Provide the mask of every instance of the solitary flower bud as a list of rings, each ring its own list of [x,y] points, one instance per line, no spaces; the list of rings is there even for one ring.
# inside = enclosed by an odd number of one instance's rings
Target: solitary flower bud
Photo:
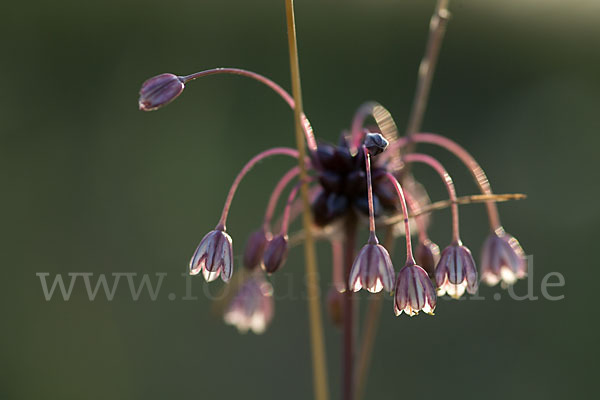
[[[189,267],[191,275],[196,275],[201,272],[207,282],[211,282],[220,276],[225,283],[231,278],[233,266],[232,247],[232,240],[230,236],[221,229],[215,229],[204,236],[190,261]]]
[[[365,138],[364,142],[364,146],[368,149],[371,156],[377,155],[383,152],[387,147],[389,143],[380,133],[368,133]]]
[[[278,235],[271,240],[268,244],[264,252],[263,259],[263,269],[269,274],[273,273],[279,269],[285,262],[287,258],[288,251],[288,247],[287,236],[283,235]]]
[[[261,228],[257,231],[253,232],[248,239],[244,253],[243,259],[243,263],[245,267],[249,270],[253,270],[262,264],[263,255],[266,247],[269,242],[270,233],[268,238],[265,230]]]
[[[182,80],[175,75],[169,73],[165,73],[149,79],[144,82],[140,90],[139,105],[139,109],[145,111],[150,111],[155,110],[173,101],[184,90],[184,84]]]
[[[441,296],[446,293],[452,297],[458,299],[464,294],[465,290],[472,295],[477,292],[477,272],[473,258],[469,249],[459,242],[446,247],[442,253],[435,273],[436,283],[438,287],[438,295]]]
[[[482,281],[491,286],[496,285],[500,280],[505,285],[511,285],[518,279],[525,277],[527,272],[527,265],[524,251],[518,241],[512,236],[501,228],[490,234],[484,244],[482,253],[481,268]]]
[[[394,304],[394,313],[398,316],[403,312],[411,316],[418,314],[421,311],[432,315],[435,308],[437,299],[433,285],[425,270],[419,266],[411,263],[403,267],[397,277]]]

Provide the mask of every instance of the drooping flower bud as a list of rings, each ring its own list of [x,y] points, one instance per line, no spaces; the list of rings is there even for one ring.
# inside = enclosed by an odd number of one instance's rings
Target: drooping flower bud
[[[189,265],[190,275],[198,275],[201,271],[207,283],[213,281],[219,277],[225,282],[229,281],[231,277],[233,268],[232,245],[232,239],[224,230],[217,228],[204,236],[191,259]]]
[[[527,273],[527,264],[525,254],[517,239],[500,228],[489,235],[484,244],[482,252],[481,269],[482,281],[491,286],[496,285],[500,280],[505,285],[511,285],[518,279],[524,278]]]
[[[422,267],[426,271],[430,278],[433,278],[435,274],[435,268],[438,263],[440,259],[440,251],[439,246],[435,243],[428,239],[419,244],[416,250],[415,257],[418,265]]]
[[[454,298],[458,299],[464,294],[465,290],[471,294],[476,293],[478,285],[477,278],[477,272],[473,258],[469,249],[459,242],[446,247],[443,251],[435,273],[436,283],[438,287],[438,295],[441,296],[447,294]]]
[[[398,275],[395,289],[394,310],[397,317],[403,312],[411,316],[417,315],[421,311],[433,315],[436,305],[437,298],[435,293],[435,289],[425,270],[419,266],[411,263],[403,267]]]
[[[273,273],[279,269],[285,262],[287,258],[288,250],[288,243],[286,235],[276,235],[268,244],[264,252],[263,259],[263,269],[269,274]]]
[[[184,83],[178,76],[168,73],[164,73],[146,80],[142,85],[139,94],[139,109],[145,111],[152,111],[164,106],[172,101],[180,95],[184,88]]]
[[[363,247],[354,262],[349,277],[349,288],[355,292],[363,288],[372,293],[376,293],[384,289],[389,293],[393,288],[394,273],[393,266],[388,251],[380,244],[369,243]]]
[[[271,235],[266,233],[262,228],[252,233],[248,239],[244,253],[243,259],[243,263],[245,267],[249,270],[253,270],[262,264],[264,251],[269,241]]]
[[[251,329],[255,334],[262,334],[274,316],[273,286],[264,278],[264,274],[261,271],[259,274],[255,274],[249,278],[243,283],[227,308],[224,315],[224,321],[228,324],[235,326],[239,332],[244,333]]]

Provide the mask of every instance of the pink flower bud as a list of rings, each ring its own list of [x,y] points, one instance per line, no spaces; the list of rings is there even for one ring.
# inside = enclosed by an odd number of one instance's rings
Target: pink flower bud
[[[152,111],[164,106],[172,101],[180,95],[184,88],[184,84],[182,80],[175,75],[169,73],[165,73],[149,79],[144,82],[140,90],[139,105],[139,109],[145,111]]]
[[[288,251],[288,247],[287,236],[282,235],[278,235],[271,240],[267,246],[264,252],[263,261],[263,267],[266,272],[270,274],[278,270],[285,262],[287,258]]]

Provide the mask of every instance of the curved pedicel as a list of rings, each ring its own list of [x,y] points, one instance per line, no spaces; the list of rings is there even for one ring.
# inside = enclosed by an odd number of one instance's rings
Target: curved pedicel
[[[410,144],[410,142],[435,144],[446,149],[457,156],[467,167],[470,171],[480,189],[483,194],[492,194],[491,186],[485,173],[475,159],[461,146],[457,143],[443,136],[431,133],[415,133],[408,137],[402,137],[390,146],[390,154],[394,151]],[[498,211],[496,203],[489,200],[486,204],[491,230],[495,230],[501,227]]]

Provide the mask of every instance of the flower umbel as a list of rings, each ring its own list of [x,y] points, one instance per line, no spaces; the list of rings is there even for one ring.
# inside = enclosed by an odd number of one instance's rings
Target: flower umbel
[[[224,231],[224,227],[219,226],[204,236],[191,259],[189,265],[190,275],[196,275],[201,272],[207,282],[213,281],[219,277],[225,282],[229,281],[231,277],[233,268],[232,245],[232,238]]]
[[[230,280],[233,270],[232,238],[224,231],[234,194],[245,175],[257,163],[273,155],[292,156],[298,164],[282,176],[271,194],[261,228],[250,235],[242,261],[247,270],[234,285],[238,290],[224,313],[225,322],[235,326],[242,332],[262,333],[273,317],[272,287],[265,277],[281,268],[294,244],[304,241],[316,399],[327,400],[325,353],[319,304],[318,273],[315,258],[314,239],[328,239],[332,246],[332,274],[334,283],[326,302],[334,323],[341,325],[343,334],[343,399],[360,397],[371,345],[377,318],[367,319],[361,336],[364,340],[355,369],[355,351],[354,292],[363,288],[370,292],[394,291],[394,311],[397,316],[404,312],[412,317],[420,312],[433,314],[437,301],[435,281],[439,295],[448,294],[455,298],[477,291],[477,271],[470,250],[462,244],[459,233],[458,198],[451,178],[439,161],[428,155],[414,152],[416,143],[427,143],[440,146],[454,154],[467,166],[483,195],[476,201],[485,201],[492,234],[487,238],[482,255],[482,277],[487,284],[511,284],[526,274],[525,255],[517,240],[502,229],[496,203],[500,197],[493,194],[487,177],[475,159],[460,145],[445,137],[430,133],[418,133],[423,117],[436,59],[448,14],[446,0],[439,0],[430,25],[430,36],[425,57],[420,66],[415,99],[406,136],[400,137],[391,113],[378,103],[369,101],[359,107],[348,130],[344,131],[337,145],[316,141],[311,125],[303,110],[293,8],[293,0],[286,0],[286,5],[293,97],[279,85],[262,75],[236,68],[215,68],[184,76],[163,73],[144,82],[140,91],[139,108],[145,111],[157,110],[178,97],[188,82],[212,74],[230,74],[248,77],[266,85],[280,96],[295,113],[296,149],[281,147],[265,150],[251,159],[237,175],[228,193],[217,227],[202,239],[189,264],[191,275],[202,274],[207,281]],[[450,199],[432,204],[424,187],[416,181],[406,164],[424,163],[436,170],[446,187]],[[444,204],[452,208],[452,243],[440,254],[439,247],[428,238],[431,210],[443,208]],[[390,249],[395,236],[405,235],[406,261],[394,282],[395,273],[389,251],[380,244],[375,231],[375,224],[388,228],[384,244]],[[357,228],[368,219],[369,241],[354,260]],[[297,184],[290,192],[282,217],[272,224],[279,199],[290,182]],[[302,213],[302,231],[288,234],[288,227]],[[379,316],[378,302],[383,296],[373,296],[369,316]],[[419,241],[415,261],[410,230],[418,229]],[[374,119],[375,125],[367,125],[367,119]],[[295,198],[300,187],[301,202]]]

